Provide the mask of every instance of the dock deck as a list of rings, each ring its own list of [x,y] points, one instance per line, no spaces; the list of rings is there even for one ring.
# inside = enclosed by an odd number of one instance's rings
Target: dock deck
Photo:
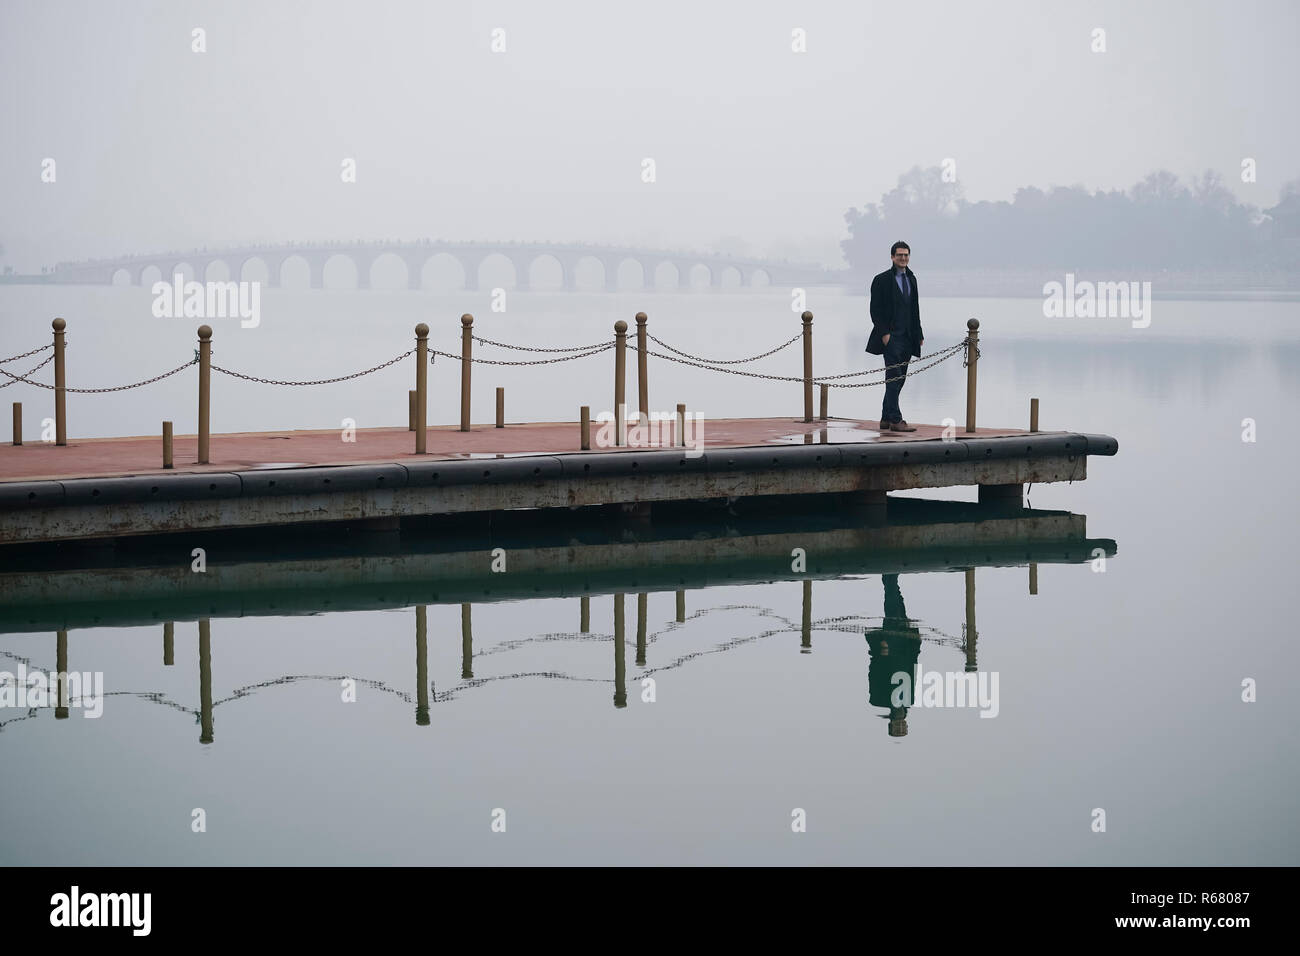
[[[1025,483],[1084,480],[1089,455],[1115,455],[1119,444],[1111,436],[987,428],[972,433],[922,424],[913,433],[880,433],[873,421],[772,418],[704,421],[700,441],[689,447],[598,447],[582,452],[578,422],[427,429],[427,454],[414,454],[414,434],[405,428],[357,429],[351,442],[338,430],[211,435],[210,464],[198,465],[194,436],[175,438],[175,469],[161,469],[161,438],[96,439],[0,447],[0,546],[209,530],[344,522],[378,531],[400,531],[403,520],[435,515],[602,506],[635,506],[644,517],[653,502],[838,494],[864,506],[885,507],[887,491],[977,485],[980,497],[1019,505]]]

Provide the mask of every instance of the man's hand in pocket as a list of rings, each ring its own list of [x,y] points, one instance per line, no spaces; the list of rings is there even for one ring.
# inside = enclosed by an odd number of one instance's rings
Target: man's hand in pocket
[[[887,346],[890,339],[890,334],[886,333],[882,339],[882,344]]]

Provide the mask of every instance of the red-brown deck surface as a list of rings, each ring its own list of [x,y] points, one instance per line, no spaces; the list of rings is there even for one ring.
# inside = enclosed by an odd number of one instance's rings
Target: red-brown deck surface
[[[580,432],[578,422],[509,424],[503,429],[477,424],[467,434],[450,425],[428,428],[426,456],[414,455],[414,433],[403,427],[356,429],[355,442],[343,442],[340,429],[218,434],[210,436],[210,465],[197,465],[197,436],[174,436],[174,470],[163,472],[161,436],[69,440],[63,448],[42,441],[26,441],[23,446],[0,445],[0,481],[76,478],[168,473],[246,470],[252,468],[399,462],[420,458],[449,459],[495,455],[579,453]],[[830,443],[882,441],[940,440],[944,426],[917,424],[915,433],[878,433],[878,422],[843,419],[811,423],[785,418],[704,420],[702,430],[704,448],[735,447],[804,443],[807,434],[814,444],[823,440],[822,431]],[[1019,429],[980,428],[972,435],[958,425],[956,438],[1013,436],[1028,433]],[[600,423],[592,422],[592,444],[596,445]],[[593,452],[636,450],[594,447]]]

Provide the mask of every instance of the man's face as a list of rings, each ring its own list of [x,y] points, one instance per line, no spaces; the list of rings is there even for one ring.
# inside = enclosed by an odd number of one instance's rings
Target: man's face
[[[907,267],[910,259],[910,250],[900,248],[892,255],[892,260],[896,268],[903,269]]]

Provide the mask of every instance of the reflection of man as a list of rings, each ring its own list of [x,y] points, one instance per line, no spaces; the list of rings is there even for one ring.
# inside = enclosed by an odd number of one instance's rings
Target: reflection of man
[[[897,684],[893,679],[895,673],[902,672],[907,673],[909,688],[914,676],[921,646],[920,632],[907,617],[904,602],[899,587],[897,574],[884,574],[883,581],[885,590],[884,619],[880,627],[865,631],[870,656],[868,678],[870,704],[874,707],[889,709],[888,735],[894,738],[907,735],[906,707],[892,707],[891,696]]]
[[[866,348],[868,353],[884,356],[886,380],[879,431],[911,432],[917,430],[903,419],[898,401],[911,357],[920,357],[924,340],[920,320],[916,278],[909,268],[910,249],[906,243],[899,241],[891,247],[892,267],[874,277],[871,285],[869,311],[873,326]]]

